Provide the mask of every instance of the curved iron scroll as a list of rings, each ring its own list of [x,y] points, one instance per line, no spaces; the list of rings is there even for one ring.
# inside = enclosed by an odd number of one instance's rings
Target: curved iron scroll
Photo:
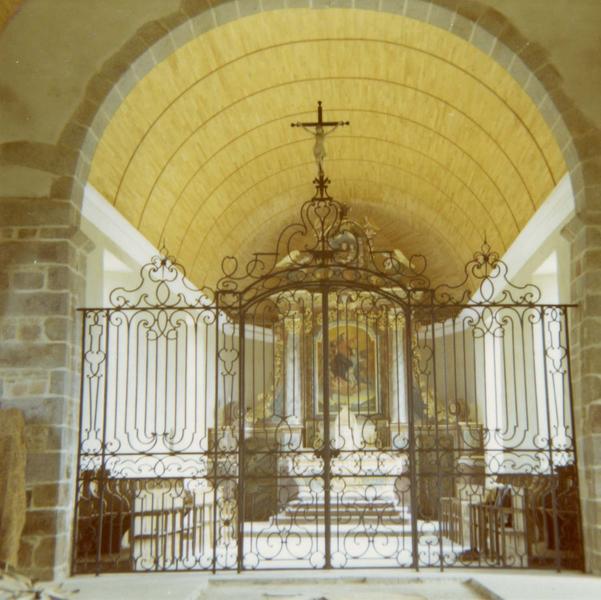
[[[378,250],[374,244],[376,230],[367,220],[362,225],[349,217],[349,207],[333,199],[328,192],[329,179],[322,173],[314,181],[316,192],[312,199],[303,204],[300,211],[300,221],[289,225],[281,231],[273,251],[257,252],[244,266],[234,257],[225,257],[222,263],[223,276],[218,282],[217,289],[225,298],[228,292],[236,294],[239,302],[246,305],[270,294],[285,289],[296,289],[321,285],[325,282],[368,289],[385,289],[400,300],[407,301],[410,290],[420,290],[429,288],[429,281],[425,274],[426,262],[424,257],[417,255],[407,258],[397,250]]]

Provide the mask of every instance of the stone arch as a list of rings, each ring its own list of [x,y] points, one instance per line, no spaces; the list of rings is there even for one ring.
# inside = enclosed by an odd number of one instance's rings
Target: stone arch
[[[307,0],[260,2],[241,0],[227,0],[213,3],[209,0],[183,0],[179,10],[160,20],[147,23],[116,53],[103,66],[88,84],[84,100],[62,132],[58,147],[66,148],[74,171],[57,182],[53,191],[79,205],[95,150],[103,131],[122,101],[138,82],[160,61],[193,38],[228,22],[265,10],[276,10],[294,7],[320,9],[351,7],[399,14],[434,25],[464,39],[489,56],[510,73],[530,97],[552,132],[566,161],[574,193],[577,216],[568,228],[572,251],[572,301],[583,307],[572,324],[575,398],[575,415],[581,457],[592,456],[601,446],[601,390],[595,377],[598,367],[585,359],[586,339],[591,339],[591,328],[596,332],[596,339],[601,339],[601,324],[588,318],[592,294],[600,289],[594,274],[601,272],[601,263],[594,253],[591,238],[601,239],[601,136],[562,89],[561,79],[543,48],[525,38],[503,14],[480,3],[461,0],[365,0],[358,2]],[[594,516],[587,516],[594,508],[596,493],[581,483],[587,564],[589,569],[601,572],[601,547],[595,547],[599,536],[593,533]],[[593,463],[580,462],[581,482],[591,476]]]
[[[581,306],[572,325],[576,421],[580,440],[582,482],[593,482],[581,486],[589,570],[601,572],[601,549],[598,532],[593,533],[598,512],[596,501],[601,497],[601,474],[594,470],[594,459],[601,449],[601,387],[598,376],[601,354],[595,350],[595,340],[601,339],[601,328],[594,306],[601,292],[599,248],[601,243],[601,137],[563,90],[560,77],[542,48],[530,42],[500,13],[479,2],[460,0],[277,0],[258,2],[247,0],[212,2],[208,0],[183,0],[179,9],[166,17],[146,24],[104,64],[100,71],[90,79],[82,102],[64,128],[56,147],[31,144],[23,149],[22,142],[4,145],[2,156],[13,164],[23,164],[22,153],[29,151],[35,153],[35,164],[61,176],[52,186],[49,198],[69,200],[75,209],[80,205],[92,158],[102,132],[129,91],[160,61],[191,39],[222,24],[257,12],[295,7],[321,9],[350,7],[400,14],[434,25],[466,40],[491,57],[514,77],[530,97],[551,129],[567,163],[575,197],[578,216],[569,227],[572,243],[573,279],[572,300]],[[75,216],[69,216],[73,225],[77,220]],[[593,359],[585,358],[590,351]]]

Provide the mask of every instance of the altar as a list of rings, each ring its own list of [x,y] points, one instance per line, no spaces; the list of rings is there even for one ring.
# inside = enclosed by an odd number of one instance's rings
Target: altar
[[[271,524],[294,526],[325,520],[326,509],[331,520],[335,522],[339,533],[352,531],[360,536],[360,527],[369,524],[373,527],[385,521],[389,525],[406,525],[408,508],[401,503],[395,488],[400,476],[407,471],[407,455],[389,453],[377,449],[374,444],[360,444],[361,429],[354,414],[345,406],[336,416],[333,429],[335,433],[329,472],[330,489],[327,495],[321,483],[324,473],[323,451],[300,453],[296,456],[282,458],[278,466],[280,485],[294,487],[296,491],[295,496],[287,502],[285,508],[271,519]]]

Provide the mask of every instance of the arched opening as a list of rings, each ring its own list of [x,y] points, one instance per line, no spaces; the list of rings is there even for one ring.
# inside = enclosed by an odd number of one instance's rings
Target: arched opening
[[[301,207],[301,220],[284,228],[273,251],[257,251],[247,264],[227,256],[215,294],[192,289],[170,256],[159,256],[141,272],[146,276],[135,289],[113,291],[113,308],[84,310],[84,361],[79,481],[73,565],[78,572],[292,568],[439,567],[517,567],[582,568],[582,546],[567,327],[568,305],[542,304],[540,289],[533,285],[515,286],[507,280],[507,267],[486,243],[465,267],[466,279],[454,285],[432,285],[425,275],[425,258],[377,248],[373,226],[350,219],[347,208],[330,197],[320,157],[315,196]]]
[[[148,72],[154,60],[159,61],[182,42],[226,20],[234,19],[227,10],[207,11],[200,19],[198,5],[192,2],[187,2],[184,10],[169,20],[151,24],[137,35],[133,43],[120,54],[116,62],[127,66],[128,72],[119,82],[119,76],[123,69],[115,68],[115,61],[106,64],[106,69],[91,84],[82,107],[64,130],[60,143],[60,150],[56,151],[54,161],[60,163],[58,167],[54,164],[52,175],[45,171],[43,177],[35,170],[35,178],[31,177],[34,172],[34,165],[43,170],[50,159],[48,154],[38,152],[34,159],[28,158],[24,167],[20,162],[21,158],[18,152],[11,154],[14,148],[3,148],[3,158],[9,162],[11,187],[13,180],[20,182],[18,190],[27,189],[28,193],[15,192],[20,198],[31,195],[33,198],[39,194],[39,187],[48,182],[48,187],[52,184],[53,197],[64,199],[72,194],[73,204],[77,206],[80,201],[83,184],[87,181],[89,164],[92,160],[97,141],[102,135],[105,126],[122,99],[132,88],[137,78]],[[593,188],[586,188],[588,182],[596,182],[594,166],[595,160],[588,161],[587,165],[578,166],[579,156],[585,160],[592,155],[581,134],[585,133],[582,124],[572,109],[572,105],[564,99],[562,93],[557,93],[553,83],[549,83],[546,77],[547,73],[542,62],[535,65],[524,57],[525,69],[521,69],[519,57],[513,60],[513,52],[509,50],[505,59],[500,52],[494,55],[495,60],[509,68],[509,64],[518,65],[518,70],[512,67],[511,72],[534,99],[549,126],[556,122],[552,132],[559,144],[570,168],[579,207],[584,207],[587,199],[593,198],[595,193]],[[447,29],[455,30],[459,36],[469,40],[479,48],[484,38],[484,44],[503,46],[515,49],[511,39],[499,35],[499,42],[495,41],[495,35],[482,35],[483,29],[479,26],[487,23],[486,18],[481,18],[477,25],[473,25],[478,16],[466,17],[448,10],[449,14],[447,26],[436,24]],[[577,377],[575,382],[578,387],[577,397],[582,399],[582,407],[577,407],[581,431],[589,433],[589,428],[594,426],[595,420],[585,423],[589,413],[588,401],[592,399],[592,386]],[[439,5],[415,2],[404,2],[403,9],[408,15],[434,23],[434,15],[439,13]],[[586,285],[573,286],[571,292],[575,299],[584,298],[588,292],[584,291],[595,285],[594,280],[589,277],[593,266],[587,257],[585,250],[582,258],[584,262],[577,267],[582,267],[582,277],[588,281]],[[573,243],[574,256],[590,246],[590,229],[586,224],[579,228],[579,241]],[[424,238],[430,234],[424,226],[417,234],[416,221],[409,222],[403,234]],[[440,256],[439,263],[444,264],[444,254],[452,252],[453,244],[443,244],[439,237]],[[57,218],[57,226],[62,228],[72,224],[78,220],[70,216],[63,219]],[[67,148],[72,148],[81,157],[77,165],[70,155],[64,159]],[[56,478],[61,481],[69,477],[69,469],[61,463],[62,475]],[[139,53],[141,47],[147,48],[155,40],[162,38],[151,51]],[[350,181],[348,185],[349,195],[357,194],[357,186]],[[57,550],[56,566],[65,562],[58,555],[63,556],[66,550]],[[584,318],[577,314],[575,328],[582,333],[581,324]],[[580,438],[587,447],[593,444],[591,435],[585,438],[583,434]],[[395,205],[406,214],[410,213],[406,204]],[[60,129],[64,123],[52,121],[51,128]],[[287,189],[275,195],[275,199],[287,195]],[[42,454],[41,450],[37,456],[30,457],[33,464]],[[560,107],[562,117],[558,118],[555,103]],[[133,60],[139,56],[135,69],[131,66]],[[354,160],[350,147],[348,163]],[[70,316],[64,310],[59,316],[64,318]],[[18,225],[18,220],[11,220],[9,225]],[[580,357],[580,346],[577,346],[576,358]],[[591,418],[595,415],[593,405],[590,409]],[[423,171],[422,176],[427,178],[430,171]],[[54,209],[54,202],[49,202],[49,209]],[[591,379],[590,374],[584,373],[582,377]],[[530,76],[529,71],[537,71],[536,75]],[[66,369],[70,368],[71,363],[69,358]],[[44,565],[46,577],[48,572],[47,565]],[[39,142],[40,138],[33,136],[34,141]],[[456,265],[460,265],[462,261],[457,258]],[[66,408],[67,412],[72,415],[72,409]],[[65,177],[56,177],[55,173],[59,173]],[[165,37],[166,30],[172,33]],[[550,94],[545,101],[548,88]],[[279,226],[274,226],[273,231],[278,230]],[[590,454],[587,449],[582,455]],[[33,547],[38,540],[32,540]],[[579,369],[580,362],[578,359],[576,363]],[[8,406],[13,401],[9,397]],[[486,27],[490,32],[495,29]],[[452,25],[456,21],[460,26]],[[564,126],[564,119],[569,130]],[[581,364],[586,371],[586,364]],[[587,547],[593,548],[590,542]],[[542,66],[541,72],[536,70]],[[47,140],[53,144],[55,140]],[[45,151],[53,149],[41,148]],[[587,497],[590,492],[585,490]],[[155,57],[149,61],[149,56]],[[299,175],[299,185],[302,178]],[[380,196],[374,200],[380,201]],[[76,268],[73,263],[70,268]],[[488,231],[489,239],[492,234]],[[70,405],[66,400],[65,406]],[[119,83],[118,91],[115,87]],[[59,367],[64,370],[65,365]],[[592,471],[589,476],[594,477]],[[207,18],[210,24],[206,23]]]

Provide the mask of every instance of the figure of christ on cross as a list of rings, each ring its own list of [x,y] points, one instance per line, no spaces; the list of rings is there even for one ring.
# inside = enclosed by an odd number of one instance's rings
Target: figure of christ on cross
[[[301,127],[310,133],[315,137],[315,141],[313,151],[318,169],[318,174],[320,177],[324,175],[323,167],[323,163],[326,156],[325,145],[325,138],[340,126],[350,125],[350,121],[338,121],[324,122],[322,112],[322,102],[318,100],[318,117],[316,122],[301,122],[291,123],[291,127]],[[331,128],[326,131],[327,127]]]

